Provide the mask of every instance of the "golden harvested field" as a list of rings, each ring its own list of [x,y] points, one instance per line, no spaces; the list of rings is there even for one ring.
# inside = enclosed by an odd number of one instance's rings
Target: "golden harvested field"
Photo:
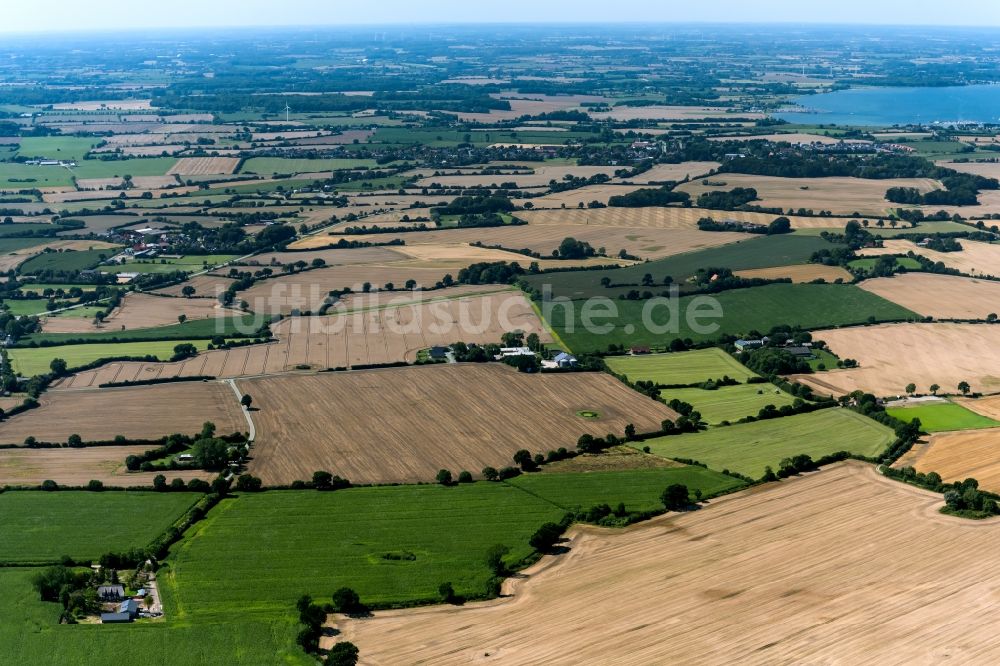
[[[941,496],[887,479],[863,463],[845,462],[815,473],[719,498],[700,511],[669,514],[619,531],[577,524],[567,533],[569,553],[546,557],[504,585],[505,598],[488,602],[380,612],[362,620],[332,616],[340,636],[324,641],[348,640],[359,646],[362,664],[620,664],[927,664],[947,661],[988,664],[1000,660],[1000,639],[994,629],[1000,608],[989,602],[1000,582],[1000,535],[996,521],[971,521],[940,514]]]
[[[654,259],[699,249],[745,240],[746,234],[725,232],[706,232],[687,228],[622,227],[575,224],[529,224],[502,227],[442,230],[378,235],[386,240],[397,238],[405,240],[406,251],[413,251],[416,245],[435,245],[480,242],[484,244],[520,249],[525,248],[549,256],[567,236],[588,242],[596,249],[603,247],[611,258],[622,249],[635,256]],[[289,247],[301,248],[321,242],[310,237],[294,243]],[[371,241],[371,235],[339,235],[335,237],[351,240]],[[597,263],[607,263],[605,259]]]
[[[611,101],[606,97],[590,95],[555,95],[533,94],[522,96],[516,93],[510,94],[494,94],[490,96],[505,98],[509,101],[511,110],[492,110],[488,113],[466,112],[458,112],[454,113],[458,119],[464,122],[471,122],[494,123],[501,120],[513,120],[526,115],[538,115],[559,110],[574,109],[584,102],[605,103]]]
[[[881,396],[903,395],[906,384],[915,383],[919,392],[928,392],[931,384],[939,384],[942,393],[957,393],[956,384],[966,380],[976,392],[1000,392],[1000,326],[980,324],[930,323],[926,324],[894,324],[826,330],[813,333],[814,338],[825,341],[832,352],[841,358],[852,358],[859,361],[860,368],[837,370],[809,375],[794,375],[796,380],[811,386],[820,393],[842,395],[859,389]]]
[[[247,425],[235,396],[229,387],[215,382],[186,382],[174,384],[101,389],[71,392],[51,390],[40,397],[40,406],[0,423],[0,443],[20,444],[31,435],[40,441],[65,442],[71,434],[79,434],[84,441],[111,440],[120,435],[135,439],[152,439],[178,432],[190,434],[199,431],[205,421],[214,421],[220,434],[245,431]]]
[[[168,175],[177,175],[181,176],[198,175],[233,174],[239,164],[239,158],[227,157],[198,157],[196,158],[182,158],[168,171]]]
[[[964,407],[982,415],[996,420],[1000,420],[1000,395],[993,395],[975,399],[965,399],[961,398],[954,400]]]
[[[109,486],[152,486],[154,477],[160,472],[129,472],[125,467],[124,462],[127,456],[141,454],[150,449],[148,445],[104,446],[80,448],[40,449],[17,448],[13,449],[0,449],[0,485],[38,485],[47,480],[52,480],[61,485],[83,486],[92,480],[98,480]],[[168,479],[181,478],[187,481],[197,478],[209,481],[215,474],[201,470],[168,471],[164,472]]]
[[[526,173],[473,174],[428,176],[416,181],[416,187],[427,187],[436,183],[448,188],[459,187],[477,187],[512,182],[520,188],[546,186],[553,180],[562,182],[566,175],[585,178],[600,174],[614,176],[615,170],[622,167],[608,166],[541,165],[532,172]]]
[[[164,175],[162,176],[137,176],[132,178],[131,183],[134,188],[153,190],[167,188],[180,184],[174,175]],[[81,190],[105,190],[120,189],[124,183],[123,178],[117,177],[107,178],[77,179],[77,187]]]
[[[985,319],[989,313],[1000,313],[1000,282],[955,276],[915,272],[897,275],[891,278],[877,278],[862,282],[859,287],[922,315],[938,318],[965,319]]]
[[[693,178],[707,174],[722,165],[713,161],[688,161],[674,164],[656,164],[650,169],[636,176],[625,179],[619,179],[635,184],[646,184],[670,181],[680,181],[686,178]]]
[[[567,226],[572,225],[610,227],[679,229],[697,230],[697,221],[709,216],[718,221],[727,220],[766,225],[778,217],[772,214],[738,211],[717,211],[692,207],[658,207],[626,208],[611,207],[596,209],[569,209],[518,211],[516,216],[534,226],[549,225]],[[835,228],[839,223],[842,230],[847,220],[802,216],[787,216],[794,228]]]
[[[859,211],[862,215],[881,216],[897,206],[884,199],[887,189],[891,187],[912,187],[924,192],[943,187],[939,182],[929,179],[902,179],[874,180],[844,177],[806,178],[788,178],[728,173],[712,175],[711,185],[705,185],[700,179],[678,186],[678,190],[688,192],[695,199],[704,192],[722,190],[727,191],[737,187],[751,187],[757,190],[759,199],[752,204],[765,207],[779,207],[786,210],[804,208],[816,211],[827,210],[835,214],[849,215]]]
[[[123,297],[121,305],[111,312],[100,327],[95,326],[91,318],[71,317],[50,317],[45,319],[43,327],[45,333],[70,332],[87,332],[128,330],[177,324],[179,315],[185,315],[188,321],[239,315],[239,311],[221,307],[215,299],[159,296],[141,293],[128,293]]]
[[[898,468],[911,466],[921,472],[937,472],[945,482],[962,481],[970,477],[978,480],[981,488],[995,492],[1000,491],[1000,429],[988,429],[950,432],[934,434],[925,442],[919,442],[893,466]],[[967,407],[972,407],[967,403],[963,404]]]
[[[521,292],[510,290],[483,295],[454,298],[432,292],[429,298],[414,304],[412,295],[401,295],[396,304],[342,312],[328,316],[288,318],[271,327],[277,342],[225,350],[209,351],[182,362],[116,362],[66,378],[59,383],[60,388],[86,388],[103,383],[182,376],[235,377],[281,373],[296,370],[301,366],[321,370],[329,368],[407,361],[414,361],[419,350],[460,341],[480,343],[498,342],[504,332],[516,329],[537,333],[544,342],[552,342],[551,337]]]
[[[750,279],[754,278],[773,279],[788,278],[797,283],[807,283],[818,279],[822,279],[828,282],[835,282],[838,278],[848,282],[853,279],[852,274],[844,268],[837,266],[827,266],[820,264],[803,264],[779,267],[742,270],[734,272],[738,276]]]
[[[878,256],[886,254],[905,254],[911,251],[936,262],[941,261],[947,268],[953,268],[970,275],[979,275],[1000,276],[1000,245],[962,239],[958,239],[963,250],[956,252],[940,252],[917,246],[913,241],[899,239],[884,240],[883,248],[864,248],[856,253],[862,256]]]
[[[1000,178],[1000,162],[968,162],[964,163],[946,162],[937,162],[938,165],[960,172],[978,175],[988,178]],[[995,143],[995,137],[990,137],[989,143]]]
[[[483,466],[501,467],[511,463],[511,456],[522,447],[533,452],[572,446],[585,431],[597,436],[620,431],[632,421],[640,432],[657,428],[662,420],[676,415],[664,405],[636,393],[607,374],[527,375],[497,364],[445,364],[436,366],[239,380],[239,389],[254,396],[257,437],[249,470],[268,484],[284,484],[309,477],[320,468],[359,483],[432,481],[438,469],[467,470],[478,476]],[[593,421],[576,415],[585,409],[599,412],[602,418]],[[378,411],[377,421],[372,420],[373,409]]]

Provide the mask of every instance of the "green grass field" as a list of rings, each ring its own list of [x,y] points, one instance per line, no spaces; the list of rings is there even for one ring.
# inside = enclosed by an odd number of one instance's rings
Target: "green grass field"
[[[22,250],[44,244],[49,240],[42,238],[0,238],[0,254],[9,254],[18,250]],[[0,227],[7,226],[9,231],[16,231],[17,229],[9,229],[12,225],[0,225]]]
[[[908,422],[919,417],[923,430],[929,433],[958,430],[989,428],[1000,426],[1000,422],[974,412],[958,404],[950,402],[935,402],[906,407],[889,408],[886,410],[892,417]]]
[[[603,296],[615,298],[632,290],[649,291],[657,295],[667,288],[662,283],[667,275],[683,290],[685,281],[700,269],[712,267],[736,270],[761,268],[806,263],[815,251],[839,247],[818,237],[787,234],[787,235],[751,237],[741,242],[677,255],[624,268],[600,270],[556,272],[525,277],[526,282],[541,292],[545,284],[550,286],[553,297],[562,296],[575,299]],[[651,275],[655,286],[647,287],[640,286],[643,276],[647,273]],[[610,278],[612,286],[607,288],[601,286],[601,278]]]
[[[743,481],[711,470],[695,466],[687,466],[678,468],[642,469],[619,471],[599,471],[584,473],[532,473],[510,479],[506,482],[568,510],[585,510],[595,505],[604,503],[614,507],[620,502],[624,503],[627,511],[649,511],[664,508],[659,497],[668,485],[676,483],[686,485],[692,494],[697,488],[702,491],[704,497],[710,497],[744,486]]]
[[[99,139],[91,137],[57,136],[42,136],[38,137],[25,137],[21,139],[18,155],[30,158],[39,158],[54,159],[66,161],[81,161],[90,150],[98,143]]]
[[[5,238],[23,236],[30,233],[48,232],[64,230],[66,228],[46,223],[18,223],[0,225],[0,238]],[[0,172],[2,172],[4,164],[0,164]],[[34,185],[40,187],[44,185]]]
[[[31,376],[50,372],[51,361],[56,358],[61,358],[66,361],[69,368],[76,368],[104,358],[115,357],[135,357],[152,355],[161,360],[169,360],[176,345],[186,341],[193,344],[200,350],[204,350],[208,342],[204,340],[168,340],[160,341],[93,344],[79,344],[30,348],[12,348],[7,351],[15,371],[24,376]]]
[[[564,510],[507,484],[479,483],[448,488],[436,485],[360,488],[329,493],[288,491],[251,494],[223,502],[171,549],[171,585],[175,585],[179,604],[192,615],[222,617],[229,614],[274,616],[294,613],[294,601],[305,592],[324,600],[341,585],[354,588],[365,603],[405,603],[436,599],[439,584],[452,581],[458,595],[483,595],[490,575],[483,558],[490,546],[501,542],[511,547],[511,563],[531,555],[528,539],[543,522],[560,520]],[[412,553],[416,559],[389,560],[383,555]],[[233,547],[246,541],[250,548]]]
[[[79,271],[96,267],[101,261],[115,255],[117,251],[113,249],[100,249],[98,250],[88,250],[53,252],[44,252],[27,260],[19,267],[18,272],[22,274],[29,275],[45,270],[62,271]]]
[[[726,291],[709,296],[686,296],[678,299],[678,316],[673,316],[666,301],[606,301],[611,315],[605,317],[602,312],[590,320],[598,326],[610,327],[605,331],[595,327],[585,331],[583,324],[583,303],[571,303],[569,308],[557,303],[550,307],[543,303],[541,309],[555,333],[574,352],[605,350],[609,344],[664,346],[675,338],[690,338],[695,341],[717,340],[723,335],[745,335],[754,330],[765,332],[777,325],[796,325],[806,328],[818,328],[865,323],[871,316],[877,321],[917,319],[919,315],[853,285],[819,284],[773,284],[759,287]],[[686,315],[692,312],[710,312],[716,302],[721,310],[721,318],[700,318],[701,331],[693,330]],[[644,324],[643,309],[646,309],[651,327]]]
[[[819,349],[813,348],[813,358],[806,360],[813,371],[822,371],[836,368],[839,359],[832,353],[825,349]]]
[[[0,532],[0,562],[37,563],[57,562],[62,555],[84,560],[95,559],[108,552],[120,552],[135,547],[145,547],[164,531],[202,496],[195,493],[171,493],[110,491],[100,492],[70,491],[47,492],[35,491],[8,491],[0,495],[0,523],[5,527]]]
[[[892,430],[854,412],[845,409],[835,408],[805,414],[725,427],[713,428],[698,433],[670,436],[645,441],[652,453],[666,457],[676,457],[696,460],[718,470],[728,469],[755,478],[761,477],[769,465],[776,471],[782,459],[800,454],[809,454],[814,460],[842,450],[871,457],[882,453],[895,436]]]
[[[970,225],[948,221],[926,221],[919,223],[917,227],[910,227],[908,223],[904,223],[894,228],[888,225],[880,228],[875,225],[873,220],[866,229],[872,234],[884,238],[891,238],[906,234],[920,233],[927,234],[969,231],[973,228]],[[795,235],[818,236],[824,231],[831,231],[842,232],[849,219],[839,218],[831,220],[831,228],[812,228],[796,230]]]
[[[26,299],[8,299],[0,301],[7,309],[11,314],[21,316],[27,315],[28,316],[35,315],[46,312],[46,305],[49,299],[43,298],[28,298]]]
[[[66,168],[59,166],[49,166],[31,165],[9,162],[0,163],[0,188],[16,190],[50,187],[64,187],[72,185],[72,173]]]
[[[878,261],[878,257],[866,257],[864,258],[856,259],[849,262],[849,267],[856,269],[872,270]],[[897,265],[901,266],[909,270],[920,270],[922,267],[919,261],[908,257],[897,257]]]
[[[632,382],[643,380],[652,381],[659,385],[682,385],[698,383],[727,376],[742,382],[757,375],[721,349],[713,347],[705,349],[674,353],[631,356],[613,356],[605,358],[605,362],[613,372],[624,375]]]
[[[69,284],[45,283],[33,283],[29,284],[23,284],[20,288],[22,292],[42,295],[46,289],[51,289],[56,292],[61,289],[67,292],[74,287],[79,288],[85,292],[96,290],[96,285],[79,283]]]
[[[247,174],[272,175],[278,173],[286,174],[318,172],[367,167],[374,168],[378,164],[372,159],[345,159],[331,158],[327,159],[260,157],[247,159],[243,164],[240,173]]]
[[[724,421],[736,421],[746,416],[756,416],[761,409],[768,405],[779,407],[793,404],[793,397],[769,383],[726,386],[713,390],[707,390],[696,388],[672,389],[664,389],[660,396],[665,400],[678,399],[693,405],[702,415],[704,421],[712,426]]]

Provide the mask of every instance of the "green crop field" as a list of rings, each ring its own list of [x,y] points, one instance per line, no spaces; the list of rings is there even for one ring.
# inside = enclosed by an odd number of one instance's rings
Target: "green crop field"
[[[60,271],[80,271],[96,267],[101,261],[115,255],[118,250],[110,249],[51,252],[44,252],[25,261],[19,268],[19,273],[28,275],[47,270]]]
[[[72,185],[72,173],[67,169],[60,166],[50,166],[30,165],[18,163],[6,162],[0,164],[0,189],[21,190],[48,187],[63,187]]]
[[[378,164],[372,159],[353,159],[331,158],[327,159],[260,157],[247,159],[243,164],[240,173],[247,174],[272,175],[278,173],[286,174],[319,172],[357,168],[374,168]]]
[[[704,497],[710,497],[744,486],[743,481],[711,470],[695,466],[686,466],[677,468],[643,469],[619,471],[599,471],[584,473],[532,473],[509,479],[508,483],[568,510],[587,509],[598,504],[607,504],[614,508],[619,502],[624,503],[627,511],[649,511],[664,508],[659,497],[668,485],[678,483],[687,486],[690,492],[701,490]]]
[[[714,390],[706,390],[697,388],[665,389],[660,394],[664,400],[678,399],[693,405],[702,415],[704,421],[712,426],[723,421],[735,421],[746,416],[756,416],[761,409],[768,405],[779,407],[793,404],[793,397],[769,383],[724,386]]]
[[[43,136],[41,137],[25,137],[21,139],[18,155],[27,158],[42,158],[69,161],[81,161],[90,150],[97,144],[99,139],[88,137],[58,136]]]
[[[0,301],[7,309],[11,314],[21,316],[27,315],[28,316],[40,314],[46,312],[46,305],[49,299],[43,298],[28,298],[26,299],[8,299]]]
[[[165,175],[177,162],[177,158],[169,157],[152,157],[148,158],[132,158],[121,160],[110,160],[90,159],[79,162],[72,170],[72,174],[79,179],[123,177],[128,174],[134,177]]]
[[[298,629],[294,608],[282,617],[264,620],[246,618],[237,613],[221,620],[192,622],[184,618],[166,586],[160,586],[167,620],[113,625],[91,624],[63,625],[58,624],[61,607],[58,603],[40,601],[30,581],[38,568],[0,568],[0,645],[4,645],[0,661],[6,664],[31,664],[58,663],[67,666],[107,666],[124,663],[139,663],[178,666],[200,666],[204,664],[283,664],[287,666],[311,666],[317,662],[305,654],[293,643]]]
[[[769,465],[776,471],[782,459],[804,453],[815,459],[841,451],[870,456],[880,455],[895,438],[893,431],[857,413],[842,408],[833,408],[810,413],[731,426],[714,428],[697,433],[663,437],[645,441],[652,453],[666,457],[676,457],[696,460],[714,469],[728,469],[755,478],[761,477]]]
[[[819,284],[772,284],[759,287],[726,291],[711,295],[686,296],[678,299],[678,316],[673,316],[667,299],[644,301],[606,301],[607,310],[602,309],[591,321],[596,325],[608,327],[606,331],[593,327],[590,331],[583,329],[583,303],[542,305],[541,310],[556,334],[575,352],[603,350],[610,344],[664,346],[675,338],[690,338],[695,341],[715,340],[724,335],[745,335],[754,330],[766,332],[776,325],[795,325],[807,328],[818,328],[865,323],[871,316],[877,321],[916,320],[919,315],[853,285]],[[707,330],[693,331],[687,315],[693,312],[711,312],[716,302],[722,314],[720,318],[702,317],[699,321]],[[651,327],[644,324],[643,310],[646,309]]]
[[[176,345],[185,342],[193,344],[200,350],[204,350],[208,342],[204,340],[167,340],[160,341],[111,343],[97,344],[78,344],[32,348],[12,348],[7,351],[15,371],[24,376],[31,376],[50,372],[51,361],[56,358],[61,358],[66,361],[69,368],[76,368],[104,358],[117,357],[139,357],[149,355],[155,356],[160,360],[169,360]]]
[[[95,559],[108,552],[120,552],[135,547],[145,547],[163,532],[203,495],[195,493],[168,493],[117,491],[94,492],[78,491],[8,491],[0,495],[0,562],[54,563],[63,555],[82,560]]]
[[[806,263],[817,250],[841,247],[817,237],[789,234],[774,236],[760,236],[736,243],[677,255],[628,267],[600,270],[555,272],[526,277],[525,282],[542,292],[544,284],[550,286],[553,297],[562,296],[575,299],[602,296],[615,298],[632,290],[649,291],[657,295],[664,290],[664,278],[670,276],[675,284],[685,290],[684,282],[702,268],[728,268],[734,270],[754,269]],[[642,278],[647,273],[651,275],[655,286],[641,287]],[[601,279],[607,277],[612,285],[607,288],[601,286]]]
[[[45,223],[18,223],[0,225],[0,238],[5,238],[21,236],[28,234],[43,232],[57,232],[65,230],[67,228],[56,225]],[[0,173],[2,173],[4,164],[0,164]],[[0,182],[0,187],[2,187],[2,182]],[[39,187],[44,185],[35,185]]]
[[[959,430],[1000,427],[1000,422],[974,412],[958,404],[950,402],[934,402],[915,406],[890,408],[886,410],[892,417],[908,422],[919,417],[923,430],[929,433]]]
[[[84,333],[39,333],[20,339],[19,344],[25,345],[47,343],[56,345],[72,341],[84,340],[95,343],[108,343],[113,339],[122,342],[203,339],[210,339],[217,336],[230,337],[250,337],[268,321],[263,316],[253,315],[244,315],[239,317],[222,317],[197,319],[170,325],[121,331],[110,325],[100,332]],[[5,301],[9,304],[17,303],[22,301]],[[41,301],[44,311],[44,299],[33,299]]]
[[[30,284],[22,284],[20,290],[25,293],[42,294],[47,289],[51,289],[56,292],[61,289],[67,292],[74,287],[79,288],[85,292],[96,290],[96,285],[77,283],[69,284],[47,283],[32,283]]]
[[[53,318],[75,318],[91,320],[100,312],[106,309],[99,305],[97,306],[87,305],[59,311],[49,316]]]
[[[0,254],[9,254],[19,250],[22,250],[44,244],[49,240],[42,238],[0,238]],[[17,228],[9,229],[15,225],[0,225],[0,229],[6,226],[8,231],[17,231]]]
[[[867,230],[876,237],[891,238],[906,234],[928,234],[958,232],[967,232],[973,229],[970,225],[948,221],[921,221],[918,226],[912,227],[907,223],[902,223],[894,229],[887,224],[880,228],[871,219]],[[832,220],[829,228],[812,228],[796,230],[795,235],[805,235],[818,236],[825,231],[831,231],[842,232],[848,220],[840,218]]]
[[[867,257],[850,261],[848,265],[852,268],[857,269],[872,270],[878,261],[878,257]],[[922,267],[919,261],[908,257],[897,257],[897,265],[901,266],[909,270],[921,270]]]
[[[659,385],[682,385],[698,383],[727,376],[742,382],[757,375],[721,349],[713,347],[705,349],[674,353],[631,356],[613,356],[605,358],[605,362],[613,372],[624,375],[632,382],[643,380],[652,381]]]

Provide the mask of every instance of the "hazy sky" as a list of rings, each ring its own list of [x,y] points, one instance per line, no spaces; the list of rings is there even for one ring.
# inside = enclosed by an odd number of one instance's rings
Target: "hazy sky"
[[[4,3],[0,32],[34,32],[162,27],[183,27],[303,25],[307,26],[373,24],[515,22],[790,22],[1000,26],[1000,2],[993,0],[712,0],[693,2],[689,0],[635,0],[620,2],[584,0],[390,0],[176,0],[130,3],[119,0],[31,0]]]

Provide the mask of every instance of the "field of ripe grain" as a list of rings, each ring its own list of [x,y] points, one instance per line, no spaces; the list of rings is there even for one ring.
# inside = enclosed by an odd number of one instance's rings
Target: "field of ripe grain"
[[[558,375],[527,375],[501,365],[443,365],[428,367],[239,380],[239,389],[254,396],[257,437],[250,471],[269,484],[285,484],[310,477],[314,470],[325,469],[359,483],[432,481],[438,469],[467,470],[478,476],[483,466],[505,467],[517,450],[525,448],[534,453],[562,447],[572,448],[581,434],[602,435],[621,432],[632,422],[640,432],[658,429],[662,420],[676,416],[668,407],[634,392],[608,375],[593,373]],[[577,415],[582,411],[596,411],[600,418],[588,419]],[[378,410],[378,420],[372,421],[373,408]]]
[[[1000,395],[993,395],[975,399],[967,399],[959,398],[954,401],[959,404],[983,416],[1000,421]]]
[[[111,312],[100,327],[95,326],[91,318],[72,317],[51,317],[44,320],[43,327],[44,333],[90,333],[107,331],[111,332],[177,324],[179,315],[184,315],[189,323],[201,319],[236,316],[241,314],[237,311],[221,307],[216,300],[179,298],[138,293],[130,293],[125,295],[120,306]]]
[[[852,274],[844,268],[837,266],[827,266],[820,264],[800,264],[795,265],[756,269],[751,269],[735,271],[736,275],[745,278],[778,279],[787,278],[797,283],[806,283],[821,279],[831,283],[839,279],[849,283],[853,278]]]
[[[326,247],[337,242],[340,237],[321,236],[307,236],[307,237],[290,245],[291,250],[265,253],[241,261],[239,265],[252,266],[269,266],[274,267],[303,261],[308,264],[317,258],[323,259],[327,265],[351,265],[400,261],[408,256],[387,247],[367,247],[351,249],[338,249]],[[379,236],[378,242],[385,242],[392,238]]]
[[[198,157],[196,158],[180,158],[174,166],[168,171],[168,175],[188,176],[197,175],[232,174],[239,164],[239,158],[229,157]]]
[[[43,442],[66,442],[70,435],[79,434],[84,441],[111,440],[120,435],[135,439],[152,439],[179,432],[189,434],[199,431],[206,420],[215,423],[220,434],[246,431],[247,425],[235,396],[229,387],[215,382],[186,382],[173,384],[102,389],[72,392],[51,390],[39,397],[40,406],[11,418],[0,423],[0,443],[21,444],[30,435]]]
[[[830,350],[839,357],[857,359],[861,367],[807,375],[795,375],[795,379],[814,388],[819,393],[841,395],[860,389],[882,396],[902,395],[908,383],[915,383],[919,392],[929,392],[930,384],[939,384],[942,393],[957,393],[957,383],[967,381],[974,392],[1000,392],[1000,327],[983,324],[930,323],[926,324],[894,324],[816,331],[813,338],[825,341]]]
[[[978,480],[981,488],[995,492],[1000,491],[1000,428],[951,432],[944,432],[932,435],[928,440],[917,443],[893,466],[899,468],[910,466],[923,473],[937,472],[945,482],[962,481],[970,477]]]
[[[969,319],[985,319],[989,313],[1000,313],[1000,282],[928,273],[908,273],[889,278],[877,278],[860,283],[861,288],[923,315],[936,318]]]
[[[991,663],[1000,659],[1000,640],[992,628],[1000,618],[1000,609],[983,602],[998,584],[1000,534],[991,520],[987,524],[940,515],[941,496],[880,477],[870,466],[850,462],[785,482],[728,495],[695,512],[668,515],[620,531],[577,525],[567,533],[568,553],[547,557],[504,586],[508,596],[492,602],[381,612],[364,619],[332,618],[341,635],[324,641],[347,640],[357,644],[366,664],[465,664],[494,659],[505,664],[571,661],[584,664],[721,663],[931,663],[949,657],[965,662]],[[933,581],[934,594],[913,581]]]
[[[1000,245],[974,241],[965,239],[958,239],[963,250],[955,252],[941,252],[920,247],[911,241],[900,239],[884,240],[884,248],[864,248],[856,253],[862,256],[878,256],[888,254],[905,254],[911,251],[934,261],[943,263],[946,267],[955,269],[965,274],[974,275],[1000,276]]]
[[[604,248],[609,257],[614,257],[623,249],[632,255],[653,259],[744,240],[747,234],[724,232],[706,232],[690,228],[643,228],[603,226],[580,224],[530,224],[489,228],[455,229],[393,234],[379,234],[375,238],[384,241],[398,238],[404,240],[409,251],[413,245],[481,242],[485,245],[498,245],[506,248],[529,249],[548,257],[567,236],[588,242],[594,249]],[[327,243],[342,238],[372,242],[373,235],[336,235],[328,238]],[[316,236],[291,244],[292,249],[317,246],[320,242]]]
[[[534,208],[541,209],[577,208],[581,205],[586,206],[595,200],[606,205],[609,199],[614,196],[627,194],[641,188],[643,186],[608,183],[586,186],[548,194],[528,199],[515,199],[515,204],[522,205],[529,200]]]
[[[594,209],[569,209],[518,211],[516,216],[534,226],[549,225],[566,226],[579,225],[584,226],[671,229],[697,229],[697,221],[708,216],[718,221],[729,220],[754,224],[767,225],[777,217],[773,214],[739,211],[717,211],[691,207],[652,207],[630,208],[609,207]],[[787,216],[794,228],[841,228],[846,224],[846,220],[803,216]]]
[[[176,297],[182,296],[182,289],[186,286],[194,287],[196,291],[192,298],[206,298],[215,300],[220,295],[225,292],[234,280],[224,276],[212,274],[203,274],[188,279],[181,283],[155,290],[150,293]]]
[[[279,373],[303,368],[315,370],[416,360],[418,350],[461,341],[480,344],[498,342],[503,333],[515,329],[537,333],[545,343],[553,340],[523,295],[519,291],[508,290],[456,298],[432,292],[430,298],[417,302],[410,296],[401,296],[395,305],[373,303],[327,316],[289,318],[271,327],[277,341],[267,344],[204,352],[186,361],[172,363],[150,362],[114,362],[96,369],[79,373],[61,381],[60,388],[85,388],[104,383],[183,376],[235,377]]]
[[[161,472],[129,472],[125,466],[125,459],[130,455],[139,455],[154,447],[147,445],[128,445],[124,446],[103,446],[80,448],[16,448],[0,449],[0,485],[22,486],[36,486],[47,480],[52,480],[61,485],[74,486],[85,486],[92,480],[97,480],[108,486],[152,486],[154,477]],[[200,470],[168,470],[163,472],[169,481],[177,477],[188,481],[195,478],[210,480],[217,474]]]
[[[708,186],[701,179],[680,185],[677,189],[691,194],[694,199],[704,192],[723,190],[727,191],[737,187],[749,187],[757,190],[759,199],[752,204],[770,208],[824,210],[837,214],[849,215],[857,212],[864,215],[881,216],[897,206],[884,199],[887,189],[893,187],[904,187],[915,188],[923,192],[943,188],[939,181],[928,179],[893,179],[877,180],[843,177],[801,178],[791,178],[725,173],[712,176]]]

